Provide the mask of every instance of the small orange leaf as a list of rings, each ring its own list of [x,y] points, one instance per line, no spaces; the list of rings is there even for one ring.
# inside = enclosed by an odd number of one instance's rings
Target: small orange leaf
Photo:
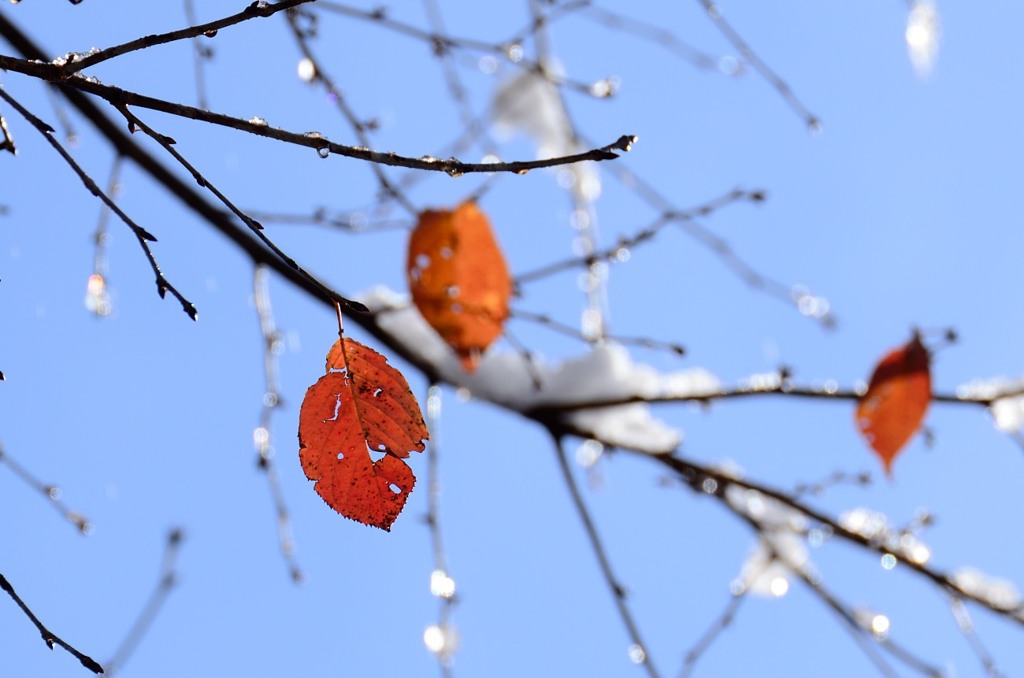
[[[425,319],[455,351],[467,371],[474,371],[482,353],[502,332],[503,323],[509,314],[508,303],[512,290],[512,283],[506,263],[486,216],[472,201],[458,206],[454,211],[428,210],[421,213],[416,227],[410,237],[406,270],[413,301]]]
[[[888,353],[880,362],[873,373],[866,393],[860,398],[855,417],[856,423],[862,434],[881,459],[887,475],[891,475],[891,466],[896,455],[921,426],[931,398],[930,357],[928,350],[922,343],[919,334],[915,331],[909,343]]]
[[[415,483],[413,471],[400,459],[408,457],[411,451],[421,452],[429,436],[418,404],[403,375],[379,353],[351,339],[336,341],[327,355],[326,374],[307,390],[300,411],[299,428],[300,460],[307,478],[316,482],[314,488],[329,506],[347,518],[388,531],[403,508]],[[382,456],[373,462],[371,452]]]

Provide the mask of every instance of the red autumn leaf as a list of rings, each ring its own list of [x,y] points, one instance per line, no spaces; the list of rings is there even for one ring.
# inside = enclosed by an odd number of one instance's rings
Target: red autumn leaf
[[[415,483],[413,471],[400,459],[408,457],[411,451],[421,452],[429,436],[418,404],[403,375],[379,353],[351,339],[336,341],[327,355],[326,374],[307,390],[300,410],[299,429],[300,460],[307,478],[316,482],[314,488],[329,506],[347,518],[388,531],[403,508]],[[382,455],[373,462],[371,454]]]
[[[425,319],[455,351],[467,371],[474,371],[482,353],[502,332],[503,323],[509,314],[508,303],[512,290],[512,283],[504,258],[485,214],[472,202],[465,202],[452,211],[440,210],[424,210],[410,238],[406,270],[413,301]]]
[[[862,434],[881,459],[887,474],[891,474],[891,466],[896,455],[921,426],[931,398],[930,355],[927,349],[922,343],[916,330],[909,343],[888,353],[876,367],[866,392],[860,399],[855,416],[856,423]]]

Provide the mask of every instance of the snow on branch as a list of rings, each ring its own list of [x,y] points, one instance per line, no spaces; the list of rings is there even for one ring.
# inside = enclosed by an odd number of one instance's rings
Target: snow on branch
[[[451,350],[408,301],[407,297],[378,286],[357,297],[374,312],[377,324],[403,351],[415,353],[421,361],[434,365],[439,376],[446,382],[469,390],[474,396],[520,412],[532,412],[569,402],[578,402],[581,393],[597,401],[636,398],[637,402],[609,407],[585,408],[563,413],[560,419],[574,434],[597,439],[606,444],[654,454],[665,454],[676,448],[682,440],[682,433],[653,417],[643,398],[700,396],[722,389],[716,376],[701,368],[663,374],[649,366],[632,362],[626,348],[612,343],[599,344],[582,356],[551,365],[533,362],[522,354],[492,351],[485,355],[475,373],[467,374]]]

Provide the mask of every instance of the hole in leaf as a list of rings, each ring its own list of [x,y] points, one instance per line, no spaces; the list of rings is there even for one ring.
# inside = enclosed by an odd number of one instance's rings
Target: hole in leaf
[[[457,303],[453,303],[450,307],[450,309],[453,313],[458,314],[462,312],[462,305]]]
[[[337,459],[341,460],[346,458],[344,452],[339,452],[337,455]]]
[[[367,445],[367,451],[370,457],[371,462],[375,463],[380,460],[386,456],[386,452],[372,448]]]
[[[389,484],[389,488],[392,492],[396,494],[400,494],[402,490],[401,489],[400,487],[393,483]]]
[[[447,297],[453,298],[458,296],[460,292],[458,285],[451,285],[445,288],[445,293]]]
[[[339,412],[341,405],[341,393],[335,394],[336,398],[336,402],[334,408],[334,412],[332,417],[323,420],[323,424],[329,421],[337,421]]]
[[[430,257],[425,254],[418,254],[415,259],[415,266],[420,269],[426,269],[430,264]]]
[[[383,392],[383,388],[378,387],[373,393],[373,397],[379,397],[379,395]]]
[[[441,257],[444,259],[451,259],[453,256],[453,250],[448,247],[442,247],[439,252]]]

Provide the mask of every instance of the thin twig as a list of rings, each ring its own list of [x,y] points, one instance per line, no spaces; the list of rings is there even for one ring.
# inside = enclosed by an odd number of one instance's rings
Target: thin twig
[[[104,668],[97,662],[90,657],[82,653],[75,648],[47,629],[15,591],[13,587],[3,574],[0,574],[0,588],[8,594],[37,628],[47,646],[52,650],[55,644],[60,646],[74,656],[85,667],[96,674],[104,674]]]
[[[453,677],[453,653],[455,649],[455,639],[452,618],[458,600],[454,581],[451,577],[444,543],[440,512],[441,487],[439,462],[440,444],[440,425],[442,410],[442,387],[433,383],[428,389],[426,412],[427,427],[431,435],[430,443],[427,450],[427,498],[428,508],[426,518],[430,536],[433,564],[431,576],[431,593],[440,600],[438,621],[436,625],[441,637],[435,652],[442,678]]]
[[[177,581],[176,563],[179,549],[184,537],[183,531],[179,528],[174,528],[168,533],[158,580],[155,587],[140,613],[118,648],[107,662],[107,675],[112,675],[122,668],[147,632]]]
[[[38,118],[14,99],[0,85],[0,97],[6,101],[37,129],[79,177],[90,192],[104,202],[132,231],[144,252],[156,279],[157,292],[163,299],[168,291],[179,301],[183,309],[193,320],[197,320],[197,311],[194,305],[188,300],[164,277],[148,243],[156,241],[156,237],[146,231],[121,210],[116,204],[77,163],[55,138],[53,128]]]
[[[101,207],[96,229],[93,235],[93,242],[94,248],[92,273],[87,282],[86,308],[99,318],[110,316],[113,310],[109,294],[107,249],[109,240],[108,229],[111,209],[104,203]],[[123,156],[117,155],[112,162],[107,184],[107,193],[112,199],[116,198],[120,188],[120,173]]]
[[[564,259],[516,276],[516,283],[521,284],[544,278],[561,271],[586,266],[590,266],[599,261],[615,262],[622,261],[624,251],[628,256],[628,250],[639,245],[650,241],[666,226],[675,222],[687,222],[698,216],[706,216],[726,206],[742,200],[758,202],[764,199],[764,193],[760,191],[747,191],[739,189],[734,189],[698,206],[681,210],[666,208],[650,223],[629,236],[621,236],[614,246],[584,256]]]
[[[298,133],[271,127],[259,118],[247,120],[212,112],[106,85],[80,77],[74,77],[61,80],[58,66],[0,55],[0,68],[17,72],[98,96],[117,106],[125,105],[136,106],[242,131],[291,144],[314,149],[325,158],[335,154],[376,164],[445,173],[454,177],[472,173],[509,173],[523,175],[532,170],[572,164],[577,162],[614,160],[620,157],[620,153],[629,151],[638,138],[632,135],[623,135],[608,145],[573,154],[537,160],[488,163],[467,163],[456,158],[440,159],[429,155],[416,158],[335,143],[316,132]]]
[[[835,614],[840,623],[869,659],[883,675],[894,677],[898,675],[888,664],[878,651],[879,647],[912,669],[931,678],[942,678],[942,671],[921,659],[891,639],[888,633],[877,633],[861,624],[851,607],[842,603],[808,568],[793,561],[777,548],[771,536],[777,530],[762,522],[750,512],[739,509],[728,497],[728,492],[713,492],[714,496],[735,515],[752,529],[758,537],[761,545],[766,549],[771,562],[777,562],[788,572],[799,578],[826,607]]]
[[[498,43],[491,43],[473,39],[439,34],[390,18],[385,10],[379,9],[367,11],[324,0],[319,0],[316,6],[322,10],[374,23],[393,32],[425,42],[437,49],[449,50],[459,48],[499,56],[521,69],[545,76],[558,86],[598,98],[605,97],[595,95],[592,84],[562,76],[546,74],[542,62],[525,58],[519,43],[525,36],[525,32],[518,37]]]
[[[815,132],[820,131],[821,121],[805,107],[786,82],[779,77],[758,55],[723,17],[721,10],[712,0],[698,0],[703,6],[708,16],[714,24],[752,67],[770,84],[774,87],[790,107],[794,111],[802,118],[810,131]]]
[[[763,383],[755,379],[750,384],[695,393],[637,394],[604,398],[592,398],[576,402],[562,402],[539,405],[529,411],[544,418],[552,414],[637,403],[699,402],[706,403],[721,400],[762,396],[772,396],[840,401],[859,401],[864,395],[863,389],[841,389],[832,384],[817,386],[798,386],[785,379],[776,379]],[[931,401],[937,403],[971,405],[989,407],[998,399],[1021,395],[1016,388],[1007,392],[990,395],[959,395],[951,393],[932,393]]]
[[[212,50],[197,38],[192,39],[194,72],[196,81],[197,103],[200,108],[209,109],[206,93],[204,61],[212,57]],[[196,19],[193,0],[184,0],[184,9],[187,22],[191,25],[196,25]]]
[[[330,215],[325,207],[317,207],[309,214],[299,214],[254,210],[250,209],[245,210],[248,215],[263,224],[309,225],[330,228],[349,233],[356,234],[394,230],[410,230],[414,224],[409,219],[382,220],[370,222],[363,212],[355,210]],[[423,173],[414,173],[419,177]]]
[[[45,89],[48,100],[50,101],[57,124],[62,131],[64,140],[69,147],[74,148],[78,140],[78,136],[73,124],[61,99],[58,86],[51,82]]]
[[[486,126],[483,118],[475,115],[469,100],[466,89],[455,66],[447,43],[438,39],[434,44],[434,54],[440,60],[449,96],[458,110],[462,128],[468,132],[472,130],[476,132],[474,138],[482,138],[481,150],[486,154],[497,155],[497,149],[492,139],[486,133]],[[432,33],[437,36],[446,34],[443,18],[438,0],[423,0],[424,5]]]
[[[276,326],[272,310],[268,284],[268,274],[265,266],[259,265],[254,268],[254,303],[258,317],[260,330],[263,341],[263,366],[265,385],[258,426],[253,435],[258,455],[257,466],[266,476],[276,516],[279,550],[288,568],[292,581],[298,584],[304,580],[304,575],[294,556],[294,540],[291,527],[290,514],[286,505],[278,471],[273,462],[274,450],[271,444],[271,420],[274,411],[282,405],[278,375],[278,357],[281,345],[281,335]]]
[[[5,465],[19,478],[37,492],[47,499],[54,509],[75,526],[82,535],[90,535],[93,530],[93,524],[80,513],[69,508],[61,500],[62,492],[58,486],[44,483],[30,473],[7,454],[2,445],[0,445],[0,464]],[[0,381],[4,377],[0,372]]]
[[[535,322],[563,335],[585,340],[579,329],[556,320],[546,314],[540,314],[514,309],[509,313],[512,318]],[[664,342],[648,338],[638,337],[627,337],[618,335],[606,334],[604,338],[613,342],[625,345],[633,345],[655,350],[664,350],[679,356],[685,355],[686,351],[685,347],[675,342]]]
[[[741,71],[727,72],[720,67],[721,61],[683,42],[675,34],[661,26],[645,22],[621,13],[616,13],[588,2],[586,7],[577,15],[605,26],[612,30],[629,34],[660,46],[676,56],[698,68],[736,76]]]
[[[911,571],[938,586],[940,590],[973,602],[1008,620],[1024,627],[1024,607],[1002,607],[979,595],[965,590],[947,574],[901,552],[886,541],[852,531],[835,519],[782,491],[770,487],[765,484],[736,477],[720,470],[684,458],[676,454],[668,455],[640,455],[673,470],[683,482],[698,492],[711,495],[728,506],[730,510],[742,517],[726,499],[726,489],[732,485],[748,490],[753,490],[802,514],[811,521],[829,529],[832,536],[874,553],[891,556]]]
[[[707,651],[722,632],[730,626],[741,604],[746,598],[746,594],[742,593],[730,597],[729,601],[722,613],[713,621],[711,625],[686,654],[680,674],[681,678],[685,678],[691,675],[698,661]]]
[[[643,654],[641,663],[651,678],[656,678],[659,674],[651,658],[649,648],[643,641],[626,599],[627,595],[625,590],[615,577],[605,548],[597,532],[596,527],[584,502],[568,462],[562,438],[552,433],[557,459],[562,476],[592,547],[600,569],[615,602],[620,617],[634,646]]]
[[[953,595],[950,599],[951,611],[959,629],[981,664],[985,674],[991,678],[1003,678],[1004,674],[998,668],[994,658],[977,635],[974,623],[967,608],[959,597]]]
[[[175,141],[169,137],[158,133],[140,119],[126,106],[118,106],[118,110],[125,116],[131,126],[140,129],[163,147],[180,164],[191,173],[199,185],[207,189],[250,229],[265,245],[287,265],[315,285],[319,287],[324,296],[329,297],[336,294],[309,272],[304,269],[266,236],[261,225],[237,207],[174,148]],[[355,313],[367,313],[366,306],[359,302],[338,296],[334,300]]]
[[[289,27],[303,57],[312,64],[316,82],[321,84],[336,107],[348,124],[361,147],[369,147],[371,142],[367,133],[368,127],[355,113],[341,89],[335,85],[334,81],[313,51],[309,43],[308,34],[301,29],[298,23],[299,12],[289,12],[287,16]],[[394,199],[411,215],[416,216],[418,211],[407,197],[397,189],[380,164],[372,163],[370,167],[380,187],[382,195]],[[318,153],[323,153],[318,148]]]
[[[276,3],[254,1],[239,13],[200,25],[161,34],[149,35],[121,44],[87,54],[72,54],[60,66],[67,77],[76,73],[99,63],[136,51],[181,40],[205,36],[212,39],[218,30],[256,18],[271,16],[279,12],[314,0],[282,0]]]
[[[10,134],[6,120],[1,113],[0,115],[0,152],[5,150],[14,155],[18,154],[13,138]]]

